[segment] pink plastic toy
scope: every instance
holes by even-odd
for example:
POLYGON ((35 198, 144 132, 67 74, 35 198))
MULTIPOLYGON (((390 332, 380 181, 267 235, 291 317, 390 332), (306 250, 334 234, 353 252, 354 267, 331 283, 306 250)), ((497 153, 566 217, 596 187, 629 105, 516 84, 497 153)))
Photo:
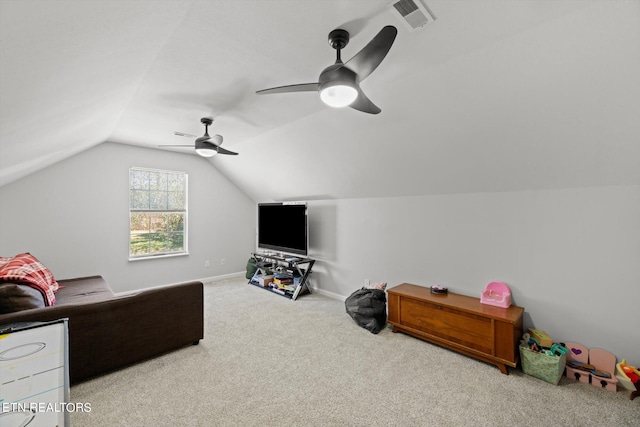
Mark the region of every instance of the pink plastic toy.
POLYGON ((509 287, 505 283, 501 282, 491 282, 487 284, 484 290, 481 294, 481 303, 506 308, 510 307, 511 303, 511 293, 509 287))

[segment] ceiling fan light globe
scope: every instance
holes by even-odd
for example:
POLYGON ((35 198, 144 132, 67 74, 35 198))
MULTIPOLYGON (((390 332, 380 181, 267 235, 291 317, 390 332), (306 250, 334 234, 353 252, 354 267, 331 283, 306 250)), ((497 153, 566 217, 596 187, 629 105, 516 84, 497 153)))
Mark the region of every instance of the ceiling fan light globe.
POLYGON ((215 149, 211 148, 197 148, 196 151, 197 154, 203 157, 208 157, 206 158, 213 157, 216 153, 217 155, 217 151, 215 149))
POLYGON ((356 100, 358 93, 356 89, 350 85, 340 84, 325 86, 320 91, 320 98, 328 106, 336 108, 340 108, 348 106, 356 100))
POLYGON ((318 88, 320 97, 323 102, 330 107, 339 108, 345 107, 353 103, 358 96, 358 90, 357 75, 350 69, 346 67, 340 62, 339 62, 324 69, 319 77, 318 88))
POLYGON ((196 153, 203 157, 211 157, 217 154, 217 146, 209 142, 203 141, 196 141, 195 145, 196 153))

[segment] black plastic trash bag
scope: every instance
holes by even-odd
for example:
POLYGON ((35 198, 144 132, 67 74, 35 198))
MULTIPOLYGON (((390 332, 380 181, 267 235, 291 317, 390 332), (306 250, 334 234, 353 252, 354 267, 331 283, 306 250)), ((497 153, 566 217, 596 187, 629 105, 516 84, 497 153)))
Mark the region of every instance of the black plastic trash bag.
POLYGON ((385 326, 387 317, 386 306, 386 295, 384 290, 363 288, 356 291, 348 297, 345 301, 346 312, 350 315, 357 324, 375 334, 379 333, 385 326))

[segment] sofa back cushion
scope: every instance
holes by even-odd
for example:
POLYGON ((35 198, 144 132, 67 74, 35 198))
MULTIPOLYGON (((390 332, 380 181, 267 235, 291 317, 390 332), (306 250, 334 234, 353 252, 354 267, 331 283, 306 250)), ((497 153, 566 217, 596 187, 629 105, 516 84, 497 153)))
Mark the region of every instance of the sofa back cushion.
POLYGON ((107 282, 100 276, 90 276, 88 277, 60 280, 60 288, 56 295, 57 301, 56 305, 75 304, 81 304, 90 303, 108 300, 116 297, 107 282))
POLYGON ((24 285, 13 283, 0 283, 0 314, 5 314, 29 309, 45 307, 45 302, 42 294, 38 290, 26 285, 24 285))

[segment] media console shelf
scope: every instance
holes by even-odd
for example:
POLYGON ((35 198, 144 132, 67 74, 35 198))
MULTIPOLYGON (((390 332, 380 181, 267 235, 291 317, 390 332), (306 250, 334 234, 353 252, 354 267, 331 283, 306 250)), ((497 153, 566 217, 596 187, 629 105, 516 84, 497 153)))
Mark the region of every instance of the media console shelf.
POLYGON ((294 256, 284 256, 277 254, 252 253, 252 257, 256 262, 257 270, 253 276, 249 281, 249 284, 262 288, 291 299, 296 300, 298 296, 306 292, 311 293, 307 281, 309 275, 315 262, 313 259, 294 256))
POLYGON ((508 374, 507 366, 516 367, 519 358, 518 345, 522 335, 524 308, 516 306, 505 308, 482 304, 478 298, 452 293, 444 294, 434 294, 426 287, 403 283, 388 290, 388 322, 393 325, 393 332, 399 331, 497 366, 503 374, 508 374))

